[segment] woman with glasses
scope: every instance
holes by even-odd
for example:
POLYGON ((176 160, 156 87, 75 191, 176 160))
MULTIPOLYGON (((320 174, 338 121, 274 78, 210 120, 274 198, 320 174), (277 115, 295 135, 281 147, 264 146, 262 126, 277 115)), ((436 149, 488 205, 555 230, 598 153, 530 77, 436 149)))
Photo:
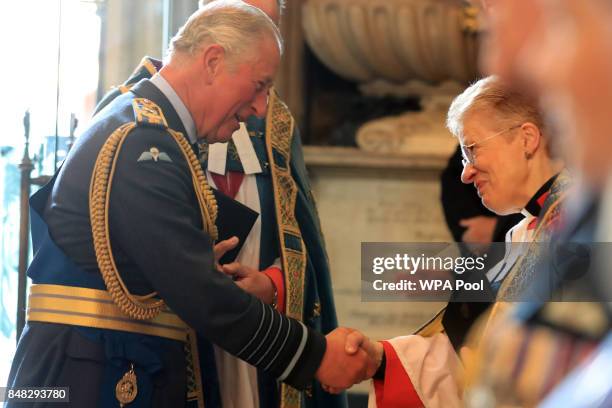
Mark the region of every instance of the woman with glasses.
MULTIPOLYGON (((522 213, 525 217, 506 234, 506 252, 503 260, 486 274, 497 297, 492 309, 484 321, 495 319, 495 313, 505 308, 500 305, 517 297, 534 270, 535 260, 538 255, 537 246, 528 243, 547 240, 551 230, 558 221, 559 203, 568 182, 562 163, 552 157, 548 132, 535 102, 528 97, 508 88, 496 77, 487 77, 473 84, 454 100, 449 110, 447 126, 460 143, 464 164, 462 182, 473 184, 485 206, 499 215, 522 213)), ((374 378, 374 390, 370 397, 370 407, 463 407, 463 388, 464 368, 457 352, 461 349, 461 358, 469 358, 471 351, 450 340, 450 327, 445 327, 444 311, 416 334, 373 343, 355 331, 347 341, 347 349, 360 345, 382 362, 374 378)))
POLYGON ((473 184, 486 207, 500 216, 519 212, 524 216, 523 220, 510 230, 505 238, 508 243, 504 260, 487 272, 487 276, 494 290, 498 291, 498 299, 509 294, 509 289, 516 296, 520 290, 510 285, 518 285, 517 278, 506 280, 508 274, 524 251, 526 246, 517 243, 528 243, 534 240, 538 219, 542 214, 543 205, 553 188, 555 198, 568 181, 565 175, 555 184, 557 178, 564 165, 552 156, 549 135, 536 103, 532 98, 508 88, 496 77, 487 77, 473 84, 454 100, 449 110, 447 124, 451 132, 458 138, 462 152, 464 168, 461 178, 464 183, 473 184))

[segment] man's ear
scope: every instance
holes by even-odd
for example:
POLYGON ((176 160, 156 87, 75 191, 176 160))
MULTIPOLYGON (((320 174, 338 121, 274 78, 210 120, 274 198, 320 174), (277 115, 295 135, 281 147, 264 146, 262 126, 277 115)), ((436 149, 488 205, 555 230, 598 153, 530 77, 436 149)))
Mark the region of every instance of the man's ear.
POLYGON ((215 79, 225 68, 225 51, 223 47, 217 44, 213 44, 205 47, 201 55, 200 61, 203 67, 205 73, 205 77, 208 84, 213 83, 215 79))
POLYGON ((521 127, 521 134, 523 145, 524 150, 527 157, 531 157, 542 143, 542 135, 540 129, 534 124, 530 122, 525 122, 521 127))

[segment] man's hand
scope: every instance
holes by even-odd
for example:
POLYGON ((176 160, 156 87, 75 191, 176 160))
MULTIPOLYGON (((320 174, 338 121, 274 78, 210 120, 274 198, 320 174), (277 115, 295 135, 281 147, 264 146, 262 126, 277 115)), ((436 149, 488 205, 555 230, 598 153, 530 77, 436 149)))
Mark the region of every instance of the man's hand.
POLYGON ((369 360, 366 373, 366 378, 371 378, 377 371, 382 361, 384 350, 382 343, 370 339, 362 333, 356 330, 348 334, 345 345, 345 350, 347 354, 351 355, 357 352, 361 348, 368 354, 369 360))
POLYGON ((236 262, 235 262, 221 266, 223 272, 233 277, 237 285, 247 292, 257 297, 265 303, 268 304, 272 304, 274 300, 275 287, 271 279, 266 274, 255 269, 236 262))
MULTIPOLYGON (((361 350, 365 351, 368 356, 368 361, 366 367, 365 379, 371 378, 377 371, 382 361, 384 350, 382 343, 370 340, 369 338, 356 330, 349 333, 346 338, 345 345, 345 353, 352 356, 361 350)), ((324 390, 335 395, 343 390, 340 388, 334 387, 327 385, 323 385, 324 390)))
POLYGON ((316 373, 316 378, 326 389, 330 389, 338 392, 366 379, 369 371, 370 363, 370 359, 367 353, 362 348, 357 348, 354 352, 350 354, 346 352, 347 337, 355 330, 346 328, 337 328, 326 336, 327 343, 326 352, 316 373))
POLYGON ((214 246, 214 253, 215 263, 216 267, 219 272, 224 272, 219 262, 220 258, 222 258, 225 253, 231 250, 237 246, 239 242, 238 238, 234 236, 226 240, 221 241, 214 246))

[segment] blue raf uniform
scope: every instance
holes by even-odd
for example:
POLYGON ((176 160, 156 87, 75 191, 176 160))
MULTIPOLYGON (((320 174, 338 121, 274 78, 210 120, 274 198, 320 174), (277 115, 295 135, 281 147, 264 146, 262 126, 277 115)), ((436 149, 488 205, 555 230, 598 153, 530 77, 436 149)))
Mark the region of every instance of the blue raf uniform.
MULTIPOLYGON (((265 119, 252 116, 247 120, 246 127, 263 172, 255 174, 261 209, 261 229, 259 270, 263 270, 280 258, 282 262, 286 293, 287 315, 302 321, 309 327, 326 334, 338 326, 333 297, 329 265, 319 220, 304 161, 300 135, 292 117, 286 106, 273 91, 269 98, 268 114, 265 119), (276 212, 291 216, 289 220, 280 220, 276 212), (298 252, 303 258, 292 258, 298 252), (290 203, 284 197, 294 197, 290 203)), ((299 402, 295 405, 296 398, 289 387, 279 388, 276 379, 260 370, 258 380, 260 407, 277 407, 281 402, 286 407, 347 407, 346 394, 334 395, 325 392, 317 381, 313 382, 299 398, 299 402)), ((108 93, 96 108, 97 112, 143 79, 151 77, 161 69, 162 62, 146 56, 126 82, 108 93)), ((245 172, 234 145, 230 140, 225 167, 227 171, 245 172)), ((202 166, 207 169, 207 145, 200 145, 202 166)))
POLYGON ((310 384, 325 351, 325 337, 298 321, 282 315, 236 286, 232 280, 215 270, 213 252, 215 203, 206 185, 198 175, 194 149, 186 140, 184 126, 174 107, 161 91, 148 80, 143 80, 115 99, 94 117, 90 126, 77 141, 62 167, 50 182, 31 198, 34 258, 28 272, 33 284, 29 300, 27 324, 20 339, 9 377, 9 387, 70 386, 70 405, 77 406, 177 407, 189 404, 215 406, 214 360, 206 360, 206 353, 198 356, 194 344, 211 342, 263 370, 266 374, 298 389, 304 389, 310 384), (210 392, 202 393, 202 384, 209 387, 210 392))

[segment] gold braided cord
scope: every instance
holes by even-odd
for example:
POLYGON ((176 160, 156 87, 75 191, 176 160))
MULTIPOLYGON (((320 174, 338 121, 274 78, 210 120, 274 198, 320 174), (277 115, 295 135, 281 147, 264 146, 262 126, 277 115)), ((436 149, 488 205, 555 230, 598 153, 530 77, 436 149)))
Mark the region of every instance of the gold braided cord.
MULTIPOLYGON (((108 214, 111 188, 119 152, 127 136, 136 126, 135 121, 123 125, 114 131, 104 144, 97 157, 90 185, 89 196, 89 205, 93 239, 97 262, 107 289, 115 303, 125 315, 137 320, 148 320, 157 316, 166 308, 165 303, 162 299, 154 299, 156 292, 144 296, 132 295, 121 278, 112 254, 108 214)), ((203 225, 213 240, 217 239, 217 229, 215 224, 217 212, 216 202, 199 163, 190 147, 179 132, 168 130, 179 146, 188 163, 194 181, 194 185, 203 221, 203 225)))
POLYGON ((218 209, 215 196, 207 181, 201 165, 197 157, 184 136, 180 133, 171 129, 167 129, 176 142, 184 156, 189 166, 201 213, 205 228, 214 243, 218 238, 218 232, 216 224, 218 209))
POLYGON ((126 123, 112 133, 102 148, 97 158, 90 186, 90 215, 94 245, 97 261, 105 284, 114 302, 125 315, 138 320, 145 320, 153 318, 161 312, 166 304, 160 299, 153 300, 132 295, 119 275, 112 252, 108 219, 109 200, 113 177, 116 167, 116 160, 120 149, 127 135, 135 127, 137 123, 126 123))

